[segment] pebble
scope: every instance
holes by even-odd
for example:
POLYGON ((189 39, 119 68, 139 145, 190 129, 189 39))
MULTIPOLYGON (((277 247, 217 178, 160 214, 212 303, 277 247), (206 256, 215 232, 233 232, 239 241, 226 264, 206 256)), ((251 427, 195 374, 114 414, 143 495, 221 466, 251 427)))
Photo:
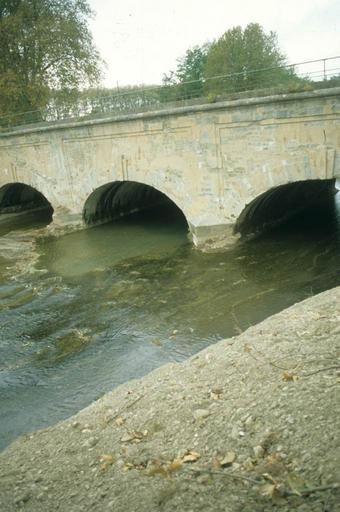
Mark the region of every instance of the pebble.
POLYGON ((83 447, 94 447, 98 442, 98 438, 94 437, 90 437, 90 438, 86 440, 83 444, 83 447))
POLYGON ((260 445, 256 445, 258 446, 253 447, 254 454, 256 458, 263 458, 265 452, 262 446, 260 445))
POLYGON ((196 420, 198 420, 203 419, 207 417, 211 414, 209 410, 205 409, 198 409, 193 412, 193 415, 196 420))

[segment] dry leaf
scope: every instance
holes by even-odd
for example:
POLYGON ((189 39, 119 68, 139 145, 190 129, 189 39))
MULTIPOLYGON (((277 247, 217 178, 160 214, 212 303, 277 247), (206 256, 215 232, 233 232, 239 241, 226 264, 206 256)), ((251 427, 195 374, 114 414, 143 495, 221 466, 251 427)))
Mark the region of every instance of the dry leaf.
POLYGON ((121 426, 125 423, 125 419, 122 417, 118 417, 115 421, 115 422, 117 426, 121 426))
POLYGON ((147 433, 147 430, 146 433, 145 433, 138 431, 134 431, 130 432, 126 432, 123 436, 122 435, 121 442, 136 442, 136 443, 140 442, 147 433))
POLYGON ((109 454, 102 454, 100 458, 100 462, 104 462, 112 464, 114 462, 114 458, 113 455, 109 454))
POLYGON ((222 397, 223 390, 219 388, 213 388, 215 389, 211 389, 210 394, 210 398, 214 400, 220 400, 222 397))
POLYGON ((274 478, 268 473, 263 473, 262 475, 264 479, 265 479, 275 485, 276 485, 276 482, 274 478))
POLYGON ((127 432, 121 437, 121 442, 129 442, 133 440, 134 439, 133 435, 127 432))
POLYGON ((282 379, 287 382, 289 381, 293 381, 294 382, 298 380, 299 379, 298 375, 291 372, 285 371, 282 375, 282 379))
POLYGON ((271 499, 274 495, 276 489, 276 485, 271 483, 266 483, 268 484, 265 484, 259 488, 259 493, 263 496, 270 497, 271 499))
POLYGON ((128 462, 124 464, 123 469, 124 471, 128 471, 132 469, 134 469, 135 466, 133 465, 135 464, 129 463, 128 462))
POLYGON ((286 503, 286 501, 282 496, 276 484, 268 483, 269 484, 265 484, 259 488, 259 491, 262 496, 270 498, 275 505, 281 505, 286 503))
POLYGON ((236 459, 236 454, 233 452, 227 452, 223 459, 220 462, 221 466, 224 467, 232 465, 233 463, 236 459))
POLYGON ((173 472, 178 470, 182 468, 183 462, 179 459, 174 459, 167 467, 167 468, 169 472, 173 472))
POLYGON ((244 350, 245 352, 250 353, 253 349, 249 344, 245 344, 244 346, 244 350))
POLYGON ((153 476, 158 475, 165 477, 170 477, 171 473, 177 471, 182 467, 183 461, 179 459, 174 459, 173 461, 169 463, 165 463, 159 460, 153 460, 151 465, 148 469, 147 475, 149 476, 153 476))
POLYGON ((190 462, 195 462, 200 458, 200 454, 197 452, 189 450, 189 451, 185 452, 187 453, 182 457, 182 461, 185 463, 190 462))
POLYGON ((99 466, 100 471, 106 471, 114 462, 114 458, 112 455, 108 454, 104 454, 99 459, 102 464, 99 466))

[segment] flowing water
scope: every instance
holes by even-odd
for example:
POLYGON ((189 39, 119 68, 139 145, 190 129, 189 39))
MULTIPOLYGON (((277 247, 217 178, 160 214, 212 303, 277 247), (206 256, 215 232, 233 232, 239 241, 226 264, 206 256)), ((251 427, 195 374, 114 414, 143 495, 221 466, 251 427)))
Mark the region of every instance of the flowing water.
MULTIPOLYGON (((37 245, 39 259, 33 271, 18 275, 6 259, 0 258, 0 447, 4 447, 19 434, 46 426, 71 415, 120 383, 141 376, 163 363, 182 360, 219 339, 233 335, 296 302, 324 290, 340 284, 339 199, 337 194, 334 202, 321 205, 290 223, 256 239, 239 243, 224 253, 204 254, 194 249, 187 239, 186 228, 180 220, 143 215, 55 238, 47 237, 40 239, 37 245)), ((25 229, 25 223, 33 220, 26 217, 1 228, 0 245, 6 233, 15 228, 25 229)), ((22 231, 16 231, 13 236, 22 236, 22 231)))

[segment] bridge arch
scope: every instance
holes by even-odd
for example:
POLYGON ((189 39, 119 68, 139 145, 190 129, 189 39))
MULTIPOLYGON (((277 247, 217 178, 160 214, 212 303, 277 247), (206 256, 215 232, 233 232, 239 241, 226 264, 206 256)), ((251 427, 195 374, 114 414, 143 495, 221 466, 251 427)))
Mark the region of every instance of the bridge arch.
POLYGON ((273 187, 259 195, 244 207, 235 224, 234 229, 234 233, 239 233, 243 236, 259 233, 267 229, 281 224, 307 209, 336 194, 335 179, 308 179, 280 185, 273 187))
POLYGON ((53 212, 53 207, 44 194, 39 191, 35 188, 22 182, 11 182, 0 186, 0 214, 15 213, 39 209, 43 209, 49 212, 52 217, 53 212))
POLYGON ((182 208, 170 197, 153 186, 141 182, 126 180, 121 180, 109 182, 96 188, 86 199, 83 209, 83 221, 88 225, 99 223, 120 218, 136 212, 156 208, 162 208, 171 210, 176 216, 180 218, 189 226, 188 220, 182 208))

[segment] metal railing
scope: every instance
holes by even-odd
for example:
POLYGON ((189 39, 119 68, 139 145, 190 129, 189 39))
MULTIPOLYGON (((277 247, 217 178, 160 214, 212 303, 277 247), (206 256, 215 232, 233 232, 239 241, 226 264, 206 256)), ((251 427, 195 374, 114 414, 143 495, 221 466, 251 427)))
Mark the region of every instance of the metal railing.
POLYGON ((108 96, 105 89, 82 91, 78 92, 76 97, 72 94, 61 97, 60 93, 55 92, 45 109, 15 113, 0 117, 0 130, 4 132, 20 126, 39 123, 53 123, 84 118, 93 118, 168 109, 177 106, 200 104, 224 100, 293 92, 306 91, 320 88, 340 86, 340 56, 325 58, 277 67, 246 70, 189 82, 162 84, 164 85, 126 88, 112 92, 108 96))

